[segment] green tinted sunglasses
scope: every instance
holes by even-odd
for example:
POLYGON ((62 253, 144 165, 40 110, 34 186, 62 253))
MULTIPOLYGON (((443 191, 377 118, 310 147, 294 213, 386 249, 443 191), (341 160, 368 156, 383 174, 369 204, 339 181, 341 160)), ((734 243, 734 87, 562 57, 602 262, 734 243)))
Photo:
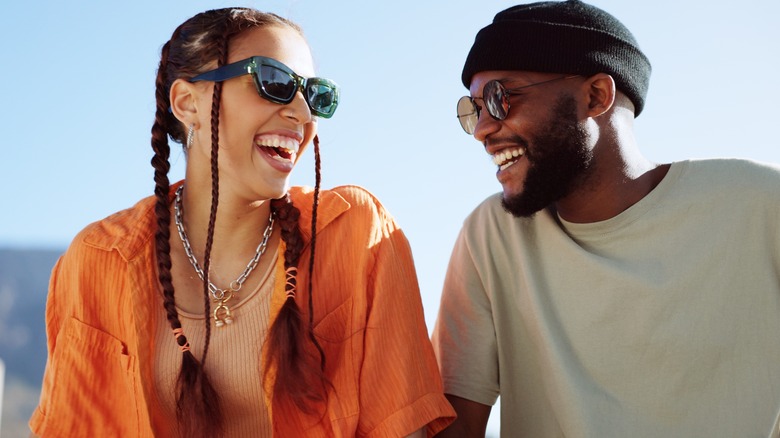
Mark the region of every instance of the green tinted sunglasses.
POLYGON ((272 102, 280 104, 289 104, 294 98, 299 89, 303 94, 312 114, 325 118, 331 118, 338 105, 339 89, 337 84, 327 79, 314 77, 305 78, 297 74, 284 64, 274 59, 260 56, 255 56, 217 68, 193 77, 189 82, 206 81, 219 82, 247 74, 252 75, 255 85, 260 96, 272 102))

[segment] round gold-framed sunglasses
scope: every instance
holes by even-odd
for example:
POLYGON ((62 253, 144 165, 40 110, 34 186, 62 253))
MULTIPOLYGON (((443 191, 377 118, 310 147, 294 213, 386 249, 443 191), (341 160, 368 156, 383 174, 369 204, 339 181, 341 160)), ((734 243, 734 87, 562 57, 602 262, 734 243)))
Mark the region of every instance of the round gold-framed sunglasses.
POLYGON ((473 135, 482 107, 476 104, 474 100, 482 100, 486 108, 489 115, 496 120, 505 120, 508 115, 510 108, 509 96, 517 94, 523 89, 566 79, 577 77, 578 75, 560 76, 559 77, 514 88, 508 89, 498 80, 492 80, 487 82, 483 88, 483 97, 478 97, 464 96, 459 99, 457 105, 457 116, 462 128, 467 134, 473 135))

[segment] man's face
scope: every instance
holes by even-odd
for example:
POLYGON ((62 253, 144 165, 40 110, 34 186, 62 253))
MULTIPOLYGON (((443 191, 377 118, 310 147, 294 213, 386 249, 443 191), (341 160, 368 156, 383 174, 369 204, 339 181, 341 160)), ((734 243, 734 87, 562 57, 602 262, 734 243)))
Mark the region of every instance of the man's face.
MULTIPOLYGON (((565 80, 526 89, 509 96, 510 109, 505 121, 496 121, 484 109, 484 103, 476 98, 476 104, 483 107, 474 134, 475 138, 482 142, 498 167, 497 177, 503 188, 503 205, 506 210, 516 216, 529 216, 569 195, 590 171, 592 160, 592 150, 589 137, 578 117, 578 103, 571 93, 567 92, 565 80)), ((557 77, 553 75, 510 71, 489 71, 476 74, 471 83, 471 96, 481 97, 484 84, 491 80, 499 80, 508 90, 557 77)))

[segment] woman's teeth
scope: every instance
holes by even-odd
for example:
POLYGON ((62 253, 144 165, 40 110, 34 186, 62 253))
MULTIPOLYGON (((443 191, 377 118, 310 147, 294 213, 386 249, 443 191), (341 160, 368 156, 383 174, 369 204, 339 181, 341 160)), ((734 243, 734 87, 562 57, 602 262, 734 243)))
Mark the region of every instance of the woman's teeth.
POLYGON ((257 146, 275 148, 284 152, 289 155, 291 155, 298 152, 299 142, 294 139, 289 137, 278 135, 265 135, 256 139, 255 143, 257 146))

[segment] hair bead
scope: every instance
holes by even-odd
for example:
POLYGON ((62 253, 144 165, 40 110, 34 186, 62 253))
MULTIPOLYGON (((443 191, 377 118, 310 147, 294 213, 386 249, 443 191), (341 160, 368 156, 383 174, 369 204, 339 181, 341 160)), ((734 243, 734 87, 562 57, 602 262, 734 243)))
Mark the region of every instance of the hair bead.
POLYGON ((181 328, 175 328, 177 329, 173 329, 173 334, 182 353, 183 353, 190 350, 190 345, 183 333, 183 329, 181 328), (180 344, 178 340, 181 336, 184 340, 184 345, 180 344))

